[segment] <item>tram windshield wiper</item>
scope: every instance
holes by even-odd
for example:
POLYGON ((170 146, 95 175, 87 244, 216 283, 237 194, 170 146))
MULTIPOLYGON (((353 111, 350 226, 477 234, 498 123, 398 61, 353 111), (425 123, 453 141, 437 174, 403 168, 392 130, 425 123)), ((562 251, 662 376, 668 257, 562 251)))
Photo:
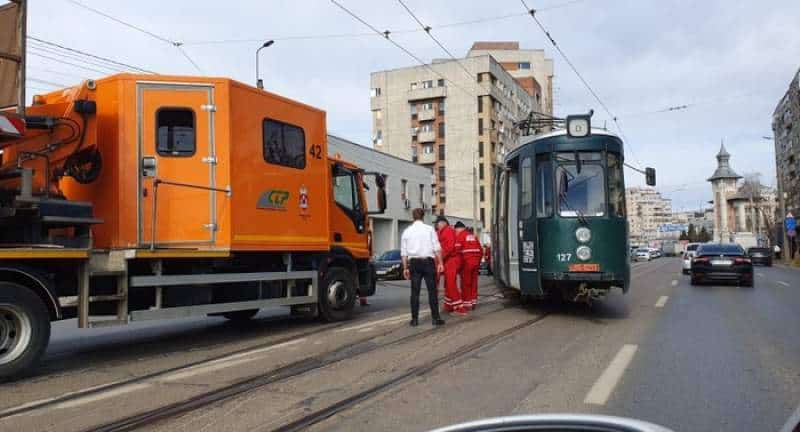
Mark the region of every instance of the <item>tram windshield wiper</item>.
POLYGON ((564 191, 559 194, 560 200, 568 210, 573 212, 577 217, 578 221, 583 225, 588 227, 589 225, 588 219, 586 218, 584 213, 580 210, 571 206, 568 201, 566 192, 564 191))

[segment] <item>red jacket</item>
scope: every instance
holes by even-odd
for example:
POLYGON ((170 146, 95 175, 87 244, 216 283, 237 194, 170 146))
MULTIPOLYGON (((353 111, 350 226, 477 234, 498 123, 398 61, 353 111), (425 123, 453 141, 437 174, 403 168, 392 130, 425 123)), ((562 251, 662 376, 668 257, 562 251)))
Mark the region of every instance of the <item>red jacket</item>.
POLYGON ((449 224, 437 232, 437 234, 441 247, 442 260, 445 261, 450 258, 459 257, 461 256, 461 244, 457 240, 455 230, 449 224))
POLYGON ((481 258, 483 254, 482 246, 480 242, 475 235, 465 230, 460 233, 459 238, 462 248, 462 253, 464 257, 481 258))

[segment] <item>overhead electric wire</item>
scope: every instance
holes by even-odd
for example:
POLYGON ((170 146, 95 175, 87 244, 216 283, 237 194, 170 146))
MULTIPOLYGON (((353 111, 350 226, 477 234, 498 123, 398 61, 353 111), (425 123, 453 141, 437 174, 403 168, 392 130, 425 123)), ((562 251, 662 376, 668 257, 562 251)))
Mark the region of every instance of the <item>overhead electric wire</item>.
MULTIPOLYGON (((594 98, 615 124, 619 132, 623 139, 628 145, 633 157, 641 166, 641 162, 636 156, 633 146, 629 143, 619 122, 617 117, 612 112, 594 89, 583 76, 565 53, 557 43, 552 35, 543 25, 536 16, 536 10, 530 8, 524 0, 520 0, 523 6, 534 21, 563 59, 568 65, 594 98)), ((626 163, 625 165, 632 169, 639 170, 631 166, 626 163)))
POLYGON ((80 55, 88 57, 132 70, 145 73, 155 74, 155 72, 133 65, 125 63, 105 57, 83 51, 73 48, 65 46, 61 44, 41 39, 37 37, 28 35, 27 38, 31 40, 67 51, 80 55))
MULTIPOLYGON (((377 36, 372 32, 361 32, 359 33, 327 34, 293 35, 283 36, 273 36, 258 38, 224 39, 210 40, 185 41, 183 45, 202 45, 262 42, 269 39, 277 41, 302 40, 322 40, 336 38, 355 38, 369 36, 377 36)), ((522 13, 512 13, 448 23, 442 24, 433 28, 440 29, 497 21, 526 16, 528 12, 522 13)), ((539 12, 558 9, 569 6, 587 0, 574 0, 537 9, 539 12)), ((425 30, 413 28, 414 29, 405 29, 391 30, 390 34, 399 34, 418 33, 425 30)))
POLYGON ((84 4, 76 0, 65 0, 77 6, 113 21, 119 24, 149 36, 162 42, 167 43, 177 48, 186 59, 196 68, 199 73, 203 73, 201 69, 195 61, 182 49, 183 43, 179 41, 168 38, 152 32, 106 13, 84 4))
POLYGON ((64 84, 51 81, 38 78, 29 76, 26 76, 26 80, 33 81, 42 84, 49 85, 55 87, 69 87, 69 85, 64 84))
POLYGON ((125 69, 90 60, 80 56, 66 53, 46 47, 28 44, 28 50, 33 50, 33 51, 55 56, 59 58, 63 58, 72 61, 78 61, 80 63, 105 69, 111 73, 117 73, 126 71, 125 69))
POLYGON ((435 75, 451 84, 455 87, 467 93, 471 94, 473 93, 465 89, 434 69, 431 65, 425 62, 412 52, 394 40, 390 36, 391 32, 389 30, 382 32, 372 25, 367 22, 359 16, 344 6, 336 0, 329 0, 335 5, 341 9, 353 18, 370 29, 377 34, 383 36, 388 41, 418 62, 421 65, 430 71, 435 75))
POLYGON ((108 74, 108 72, 97 69, 92 68, 78 64, 69 62, 64 60, 52 57, 34 52, 28 51, 26 54, 47 59, 53 61, 79 68, 95 72, 102 74, 108 74))

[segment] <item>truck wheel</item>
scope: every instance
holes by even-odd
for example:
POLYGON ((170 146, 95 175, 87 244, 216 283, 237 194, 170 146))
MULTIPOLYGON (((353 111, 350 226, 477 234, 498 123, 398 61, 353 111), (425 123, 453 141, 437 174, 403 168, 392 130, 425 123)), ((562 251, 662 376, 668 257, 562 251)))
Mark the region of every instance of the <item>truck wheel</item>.
POLYGON ((0 380, 11 378, 36 364, 43 354, 49 341, 51 327, 49 313, 44 303, 36 294, 26 287, 11 282, 0 282, 0 380))
POLYGON ((238 322, 243 322, 248 321, 252 318, 258 313, 259 309, 251 309, 249 310, 245 310, 226 312, 218 314, 213 314, 216 316, 221 316, 231 321, 238 322))
POLYGON ((346 269, 339 267, 329 267, 322 281, 319 293, 319 315, 322 320, 328 322, 347 320, 352 316, 356 296, 355 281, 353 275, 346 269))

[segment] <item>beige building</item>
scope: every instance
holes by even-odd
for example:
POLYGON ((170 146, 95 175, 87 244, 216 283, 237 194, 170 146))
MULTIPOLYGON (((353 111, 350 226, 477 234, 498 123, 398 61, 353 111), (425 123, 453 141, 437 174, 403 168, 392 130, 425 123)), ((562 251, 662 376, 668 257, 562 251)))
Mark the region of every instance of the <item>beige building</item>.
MULTIPOLYGON (((651 245, 655 242, 664 239, 665 235, 659 228, 665 225, 671 224, 673 218, 671 200, 663 198, 655 189, 644 187, 631 187, 626 189, 626 205, 628 213, 630 244, 640 246, 651 245)), ((666 237, 673 237, 677 238, 677 234, 666 237)))
POLYGON ((521 59, 515 60, 517 69, 509 71, 496 59, 494 55, 510 55, 507 49, 477 51, 484 43, 476 43, 468 57, 458 60, 435 60, 430 65, 409 67, 371 73, 372 142, 375 149, 429 167, 433 170, 431 206, 435 214, 445 214, 464 219, 476 219, 479 229, 488 228, 491 215, 493 168, 506 152, 517 145, 520 135, 513 123, 526 117, 532 111, 551 113, 552 89, 552 60, 544 59, 543 52, 534 50, 517 50, 521 59), (543 87, 537 79, 539 74, 547 81, 543 87))

